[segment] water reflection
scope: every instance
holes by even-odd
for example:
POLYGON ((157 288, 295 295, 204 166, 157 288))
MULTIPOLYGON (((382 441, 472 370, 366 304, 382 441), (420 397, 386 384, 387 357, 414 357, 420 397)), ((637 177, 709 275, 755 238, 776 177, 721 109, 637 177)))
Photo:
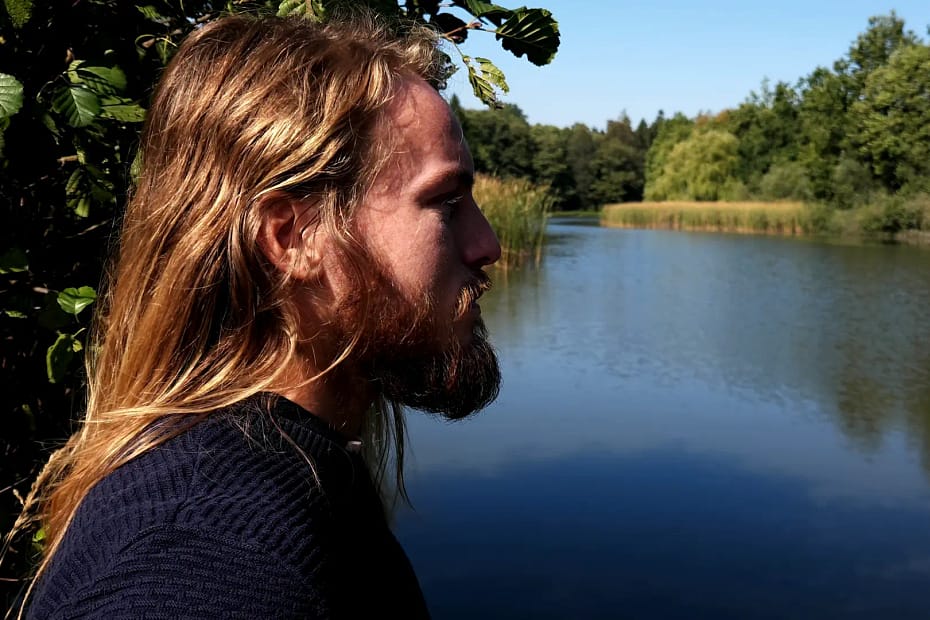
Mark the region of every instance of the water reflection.
POLYGON ((883 605, 908 617, 930 598, 915 582, 929 576, 930 548, 925 527, 930 509, 930 333, 930 251, 904 246, 837 245, 780 238, 612 229, 554 223, 542 268, 502 273, 481 307, 501 355, 504 383, 500 399, 485 412, 453 427, 417 415, 410 418, 413 459, 408 485, 419 512, 400 516, 400 532, 418 570, 428 569, 427 597, 448 617, 469 617, 468 610, 495 617, 515 617, 494 609, 524 610, 527 617, 616 617, 600 605, 620 601, 665 617, 688 617, 689 604, 711 616, 783 617, 788 608, 773 603, 795 588, 813 614, 868 617, 883 605), (486 606, 453 589, 453 576, 494 594, 486 606), (868 576, 876 581, 872 604, 858 595, 868 576), (466 558, 456 568, 440 566, 450 556, 466 558), (657 604, 662 593, 673 592, 676 602, 657 604), (545 597, 530 596, 530 588, 545 588, 545 597), (548 613, 541 601, 557 599, 548 613))
POLYGON ((515 466, 504 475, 431 475, 422 480, 417 512, 401 523, 398 532, 413 560, 435 618, 923 618, 930 600, 925 584, 930 576, 930 545, 924 511, 828 504, 814 500, 786 479, 735 472, 728 462, 666 450, 624 458, 597 453, 562 461, 515 466))

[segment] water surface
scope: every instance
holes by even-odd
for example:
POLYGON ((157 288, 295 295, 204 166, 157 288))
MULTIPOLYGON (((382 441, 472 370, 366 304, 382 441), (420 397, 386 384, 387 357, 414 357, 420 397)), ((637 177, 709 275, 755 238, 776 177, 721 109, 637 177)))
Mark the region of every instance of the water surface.
POLYGON ((502 362, 504 384, 499 401, 471 420, 450 425, 415 413, 409 416, 412 452, 407 485, 416 510, 399 513, 396 532, 410 555, 435 618, 794 618, 923 618, 930 614, 930 326, 930 250, 905 246, 848 245, 770 237, 612 229, 554 220, 542 267, 497 274, 496 287, 481 304, 502 362))

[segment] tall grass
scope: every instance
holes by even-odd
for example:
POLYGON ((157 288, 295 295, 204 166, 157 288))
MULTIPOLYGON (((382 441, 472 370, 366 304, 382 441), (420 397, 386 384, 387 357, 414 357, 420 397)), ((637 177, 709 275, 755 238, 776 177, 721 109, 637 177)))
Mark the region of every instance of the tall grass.
POLYGON ((473 193, 476 200, 497 234, 502 248, 502 256, 500 264, 505 267, 515 265, 531 258, 538 262, 540 258, 543 245, 547 215, 553 204, 553 200, 545 187, 535 185, 524 179, 502 179, 480 174, 476 177, 473 193))
POLYGON ((660 228, 680 230, 697 230, 748 233, 762 233, 796 235, 806 232, 807 216, 803 203, 797 202, 699 202, 682 201, 678 202, 645 202, 608 205, 602 210, 601 223, 607 226, 639 228, 660 228))

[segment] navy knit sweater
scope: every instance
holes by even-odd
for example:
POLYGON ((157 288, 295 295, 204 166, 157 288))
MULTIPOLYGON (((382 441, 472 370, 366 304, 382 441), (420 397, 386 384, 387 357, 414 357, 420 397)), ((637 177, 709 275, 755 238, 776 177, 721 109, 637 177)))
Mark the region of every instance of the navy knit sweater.
POLYGON ((320 420, 288 400, 279 398, 270 414, 254 400, 211 415, 182 434, 126 464, 97 484, 83 501, 46 573, 37 585, 28 610, 28 618, 365 618, 369 617, 418 618, 429 616, 410 562, 389 529, 381 503, 361 456, 320 420), (318 485, 308 464, 294 445, 299 446, 313 463, 320 480, 318 485))

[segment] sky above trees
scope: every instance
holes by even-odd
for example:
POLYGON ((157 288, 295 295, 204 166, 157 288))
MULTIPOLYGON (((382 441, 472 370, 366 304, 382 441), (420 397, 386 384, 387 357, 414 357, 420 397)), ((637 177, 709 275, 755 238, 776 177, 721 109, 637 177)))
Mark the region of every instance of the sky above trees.
MULTIPOLYGON (((688 116, 736 107, 753 91, 759 91, 763 78, 793 84, 819 66, 832 67, 833 62, 844 55, 858 35, 868 27, 868 17, 895 11, 918 36, 926 40, 930 14, 930 4, 923 0, 783 0, 777 3, 758 3, 741 0, 689 0, 602 2, 595 0, 541 0, 525 4, 549 8, 560 24, 562 46, 552 65, 540 68, 501 52, 492 35, 473 32, 463 49, 470 55, 491 57, 504 71, 512 91, 502 99, 518 105, 531 123, 568 126, 578 121, 600 129, 625 111, 635 123, 642 117, 651 122, 661 108, 668 116, 679 111, 688 116)), ((450 80, 448 94, 458 94, 465 108, 477 108, 482 105, 471 93, 464 70, 450 80)))

